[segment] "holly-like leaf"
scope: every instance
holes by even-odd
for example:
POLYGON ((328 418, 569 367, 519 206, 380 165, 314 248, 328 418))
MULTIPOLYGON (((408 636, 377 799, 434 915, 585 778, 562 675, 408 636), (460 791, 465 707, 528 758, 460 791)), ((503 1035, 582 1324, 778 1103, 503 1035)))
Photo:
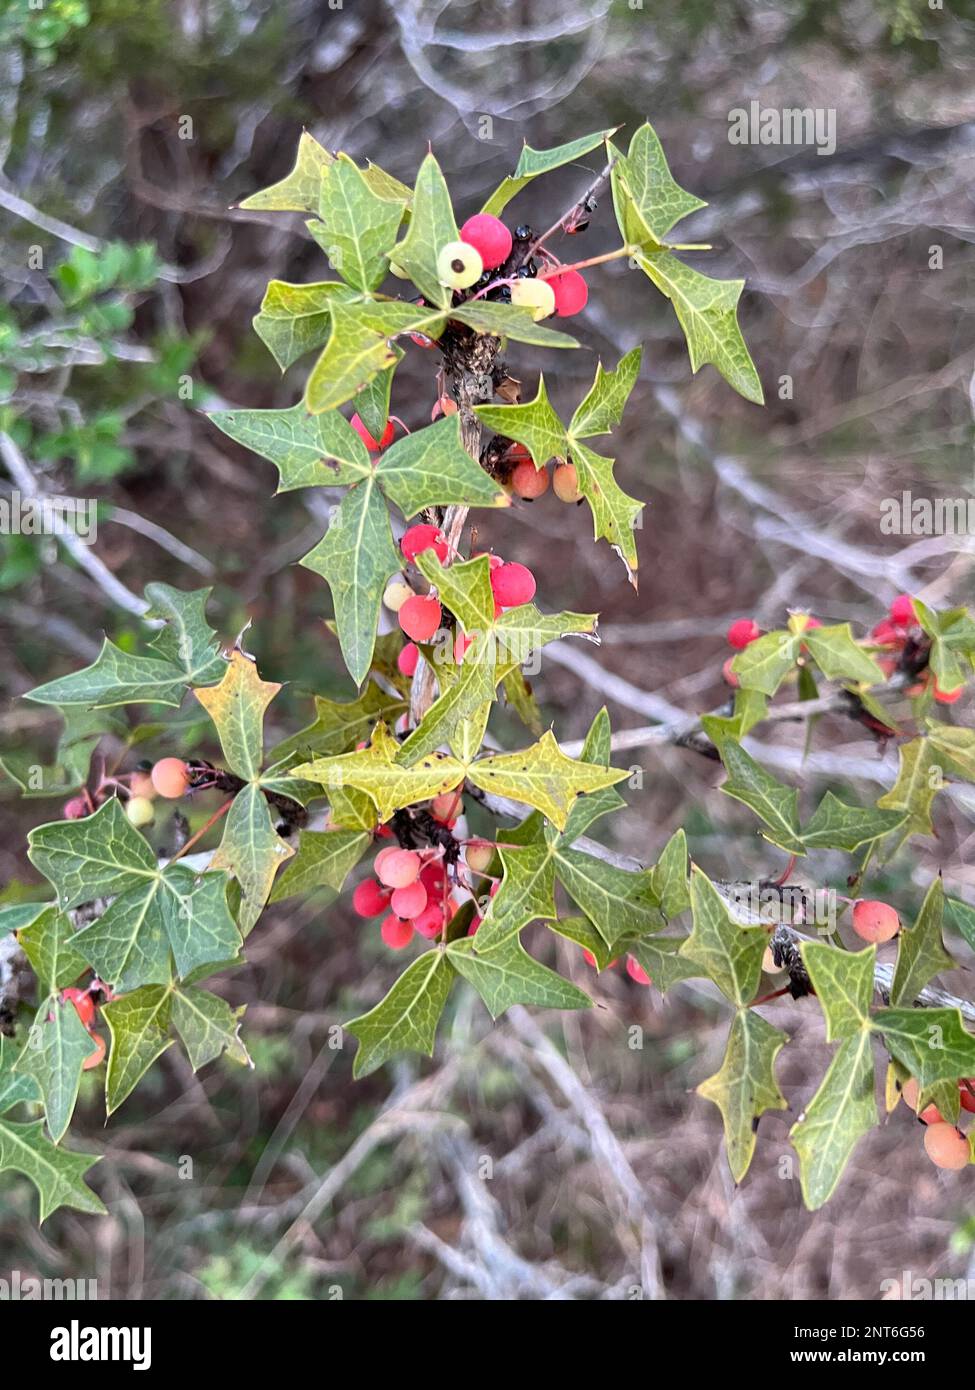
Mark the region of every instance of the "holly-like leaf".
POLYGON ((612 950, 624 941, 658 931, 665 923, 657 905, 652 885, 652 873, 649 869, 633 874, 578 850, 560 847, 556 849, 555 866, 557 877, 571 898, 595 926, 612 950))
POLYGON ((474 412, 483 425, 525 445, 530 452, 537 468, 542 467, 550 458, 565 458, 567 450, 567 437, 565 428, 549 400, 543 377, 540 373, 536 396, 533 401, 511 405, 482 405, 474 407, 474 412))
POLYGON ((333 280, 299 285, 272 279, 268 284, 259 312, 253 319, 254 330, 271 353, 282 372, 311 350, 319 348, 328 340, 331 323, 329 305, 334 298, 349 298, 352 293, 347 286, 333 280))
POLYGON ((701 977, 701 969, 681 953, 685 938, 650 935, 626 944, 628 953, 634 957, 651 979, 652 984, 661 992, 665 992, 674 984, 690 978, 701 977))
POLYGON ((245 1006, 234 1009, 216 994, 198 988, 185 986, 172 994, 171 1022, 184 1044, 194 1072, 224 1052, 241 1065, 252 1067, 251 1059, 239 1036, 240 1021, 245 1011, 245 1006))
POLYGON ((389 332, 376 328, 363 314, 354 312, 357 307, 334 297, 330 308, 332 327, 331 335, 307 379, 304 399, 308 410, 315 415, 343 404, 354 396, 378 373, 395 365, 399 360, 397 350, 389 343, 389 332))
POLYGON ((701 967, 728 999, 740 1007, 753 1001, 760 978, 762 957, 768 940, 768 933, 761 927, 744 927, 732 918, 725 901, 704 873, 695 865, 692 870, 690 884, 693 930, 681 947, 681 954, 701 967))
POLYGON ((468 937, 451 942, 446 953, 455 970, 474 987, 494 1020, 516 1003, 542 1008, 573 1009, 590 1007, 592 1001, 584 992, 555 972, 539 963, 528 955, 515 933, 491 950, 483 951, 477 939, 468 937))
POLYGON ((36 749, 26 746, 7 748, 0 756, 0 769, 17 787, 20 795, 26 799, 63 797, 78 790, 88 782, 93 752, 103 737, 110 734, 124 740, 130 733, 124 717, 102 709, 92 711, 78 705, 62 708, 61 713, 64 721, 52 764, 39 764, 36 749))
POLYGON ((437 1027, 454 977, 454 970, 443 951, 436 948, 423 954, 406 969, 383 1000, 367 1013, 344 1025, 360 1041, 352 1073, 357 1078, 367 1076, 397 1052, 411 1051, 432 1057, 437 1027))
POLYGON ((241 946, 241 937, 227 903, 227 877, 219 872, 195 874, 180 863, 172 863, 163 870, 161 880, 163 921, 179 979, 186 979, 202 966, 228 962, 237 957, 241 946))
POLYGON ((611 962, 613 957, 608 945, 594 925, 584 916, 554 919, 546 923, 550 930, 561 937, 578 945, 591 954, 597 971, 602 972, 611 962))
POLYGON ((694 211, 706 206, 704 202, 680 187, 673 178, 660 141, 652 127, 645 122, 633 134, 626 156, 611 146, 610 153, 615 156, 614 174, 620 178, 629 196, 623 217, 619 217, 620 208, 617 204, 620 229, 628 244, 659 246, 673 226, 694 211))
POLYGON ((722 1114, 729 1165, 735 1182, 740 1182, 748 1171, 754 1152, 759 1119, 765 1111, 787 1109, 787 1103, 775 1080, 774 1065, 777 1054, 789 1038, 752 1010, 739 1009, 734 1017, 723 1062, 720 1070, 697 1087, 697 1093, 717 1105, 722 1114))
POLYGON ((172 1010, 172 992, 168 986, 151 983, 104 1006, 103 1013, 109 1027, 112 1039, 106 1079, 106 1109, 109 1116, 121 1105, 159 1056, 172 1045, 169 1029, 172 1010))
POLYGON ((439 165, 432 153, 426 156, 419 169, 414 192, 410 225, 406 237, 390 250, 389 259, 411 279, 427 303, 443 308, 449 307, 453 291, 440 282, 437 265, 440 249, 446 244, 458 240, 458 232, 448 189, 439 165))
POLYGON ((931 815, 934 798, 944 784, 938 752, 928 738, 919 738, 899 745, 899 772, 894 786, 876 801, 878 808, 902 812, 906 817, 903 828, 905 838, 911 834, 934 835, 934 829, 931 815))
POLYGON ((101 708, 144 702, 179 706, 186 688, 194 684, 207 684, 220 679, 223 669, 214 634, 205 620, 205 605, 210 589, 183 593, 159 582, 146 585, 145 597, 150 606, 144 617, 163 620, 165 625, 149 645, 155 655, 147 657, 130 654, 106 639, 96 661, 82 670, 47 683, 30 692, 26 698, 45 704, 101 708))
POLYGON ((275 882, 270 901, 276 902, 326 885, 336 893, 340 892, 348 874, 372 843, 372 836, 364 831, 339 829, 326 831, 302 831, 298 851, 275 882))
POLYGON ((624 355, 614 369, 606 372, 600 360, 597 366, 595 379, 591 388, 572 416, 567 433, 577 440, 609 433, 621 420, 627 402, 638 377, 642 358, 642 347, 636 347, 624 355))
POLYGON ((62 910, 100 897, 121 894, 158 876, 156 860, 146 839, 130 824, 118 799, 110 798, 92 815, 81 820, 56 822, 35 827, 28 836, 28 856, 33 864, 55 887, 62 910))
POLYGON ((677 916, 690 906, 688 852, 685 832, 680 829, 671 836, 652 871, 652 889, 662 912, 668 920, 677 916))
POLYGON ((351 485, 369 476, 372 467, 367 449, 361 438, 336 409, 311 416, 302 404, 285 409, 216 411, 208 415, 211 422, 225 434, 275 464, 279 473, 278 493, 305 487, 351 485))
POLYGON ((975 729, 948 725, 930 718, 927 722, 928 741, 944 764, 947 774, 975 783, 975 729))
POLYGON ((240 204, 240 208, 258 211, 296 211, 317 212, 323 176, 334 162, 334 157, 317 142, 307 131, 303 131, 299 141, 295 166, 286 177, 265 189, 251 195, 240 204))
MULTIPOLYGON (((614 787, 611 786, 577 799, 570 811, 560 842, 563 846, 568 846, 581 835, 598 819, 622 807, 626 804, 614 787)), ((596 715, 586 736, 580 756, 582 762, 609 768, 611 756, 611 728, 607 711, 604 706, 596 715)))
POLYGON ((236 796, 226 817, 222 841, 211 862, 213 869, 225 869, 237 879, 241 890, 241 902, 238 918, 241 932, 245 937, 256 923, 268 898, 277 871, 295 852, 294 848, 277 835, 268 805, 258 786, 252 783, 244 787, 236 796))
POLYGON ((29 1102, 36 1102, 40 1100, 39 1088, 33 1078, 15 1069, 23 1049, 0 1033, 0 1115, 5 1114, 16 1106, 29 1102))
POLYGON ((790 853, 803 854, 805 850, 799 827, 797 789, 780 784, 737 743, 721 736, 708 716, 701 720, 703 728, 715 742, 728 775, 720 790, 753 809, 768 828, 761 833, 770 841, 790 853))
POLYGON ((347 155, 341 153, 331 166, 321 186, 319 210, 327 232, 331 264, 347 284, 360 291, 375 290, 388 274, 387 252, 394 241, 403 217, 404 205, 381 197, 372 189, 363 174, 347 155))
POLYGON ((892 1006, 911 1005, 934 976, 941 972, 956 968, 956 963, 944 948, 942 935, 945 899, 941 878, 935 878, 930 885, 913 928, 903 928, 899 934, 897 961, 889 1000, 892 1006))
POLYGON ((883 680, 883 674, 873 659, 856 644, 849 623, 826 627, 807 627, 802 634, 802 641, 827 679, 837 680, 844 679, 859 683, 875 684, 883 680))
POLYGON ((592 515, 594 540, 604 538, 612 545, 626 565, 628 577, 636 588, 634 574, 638 564, 635 537, 636 523, 645 505, 621 490, 612 475, 615 460, 599 454, 577 439, 572 444, 572 459, 576 469, 578 490, 589 504, 592 515))
POLYGON ((487 555, 445 567, 439 562, 432 548, 417 556, 417 567, 435 588, 441 601, 456 616, 466 634, 484 633, 493 626, 495 603, 490 580, 490 563, 487 555))
POLYGON ((3 1118, 0 1122, 0 1171, 14 1170, 29 1178, 38 1191, 40 1202, 40 1223, 44 1222, 50 1214, 63 1205, 94 1215, 105 1214, 105 1207, 96 1195, 82 1180, 85 1173, 99 1160, 101 1156, 73 1152, 53 1145, 43 1133, 43 1120, 20 1124, 3 1118))
POLYGON ((874 1089, 874 1066, 869 1031, 861 1031, 843 1040, 834 1055, 820 1088, 791 1131, 790 1137, 800 1158, 802 1191, 806 1207, 816 1211, 830 1198, 856 1145, 865 1133, 877 1123, 878 1115, 874 1089))
POLYGON ((801 955, 814 987, 826 1021, 827 1041, 834 1042, 851 1037, 870 1025, 869 1011, 874 989, 874 972, 877 946, 873 945, 856 952, 847 952, 823 942, 802 942, 801 955))
POLYGON ((919 623, 931 640, 929 663, 935 675, 940 690, 946 693, 954 692, 964 686, 966 674, 975 663, 975 626, 964 608, 957 608, 939 614, 916 598, 914 604, 919 623), (964 667, 958 656, 964 657, 964 667))
POLYGON ((975 951, 975 907, 959 900, 948 898, 946 904, 949 919, 968 944, 975 951))
POLYGON ((350 490, 343 500, 323 539, 300 563, 325 578, 331 590, 343 658, 356 685, 361 685, 368 673, 372 661, 382 596, 387 580, 401 565, 401 557, 393 542, 388 513, 373 476, 350 490))
POLYGON ((552 328, 534 320, 531 310, 513 305, 482 300, 469 300, 450 309, 450 318, 463 323, 481 334, 489 334, 540 347, 570 349, 580 347, 579 341, 566 332, 552 328))
POLYGON ((43 1100, 49 1133, 54 1143, 58 1143, 67 1130, 76 1104, 84 1061, 94 1052, 94 1045, 73 1004, 52 996, 41 1003, 16 1066, 17 1072, 30 1077, 36 1085, 43 1100))
POLYGON ((397 353, 397 363, 389 367, 372 378, 357 394, 352 402, 353 408, 374 440, 381 440, 389 419, 392 381, 398 362, 405 354, 399 349, 395 349, 397 353))
POLYGON ((873 1021, 875 1030, 881 1034, 888 1049, 918 1081, 922 1090, 941 1082, 975 1076, 975 1038, 965 1030, 959 1009, 931 1008, 921 1009, 896 1007, 877 1010, 873 1021))
POLYGON ((68 916, 54 907, 41 904, 25 904, 25 910, 42 909, 17 930, 18 943, 26 955, 44 991, 51 993, 72 984, 87 967, 87 962, 75 942, 75 933, 68 916))
POLYGON ((281 688, 280 684, 261 681, 255 662, 238 648, 233 651, 220 684, 207 688, 194 690, 194 695, 210 716, 216 728, 227 765, 234 773, 248 781, 254 780, 259 774, 263 759, 263 724, 265 711, 281 688))
POLYGON ((269 755, 270 762, 276 764, 295 754, 307 759, 313 756, 331 756, 349 751, 361 741, 369 739, 376 722, 391 724, 408 708, 407 701, 398 695, 390 695, 374 682, 369 682, 357 698, 349 702, 339 702, 315 696, 316 718, 310 725, 276 745, 269 755))
POLYGON ((561 830, 565 829, 575 797, 611 786, 629 776, 625 769, 606 768, 569 758, 561 750, 551 730, 545 732, 539 741, 523 751, 509 754, 493 754, 474 763, 467 770, 468 780, 486 792, 516 800, 539 810, 561 830))
POLYGON ((512 198, 535 178, 581 158, 596 149, 615 132, 611 129, 594 133, 546 150, 536 150, 525 144, 513 175, 507 177, 484 204, 481 211, 499 217, 512 198))
POLYGON ((164 919, 167 899, 161 875, 156 874, 117 896, 97 919, 77 933, 76 942, 98 974, 120 992, 148 984, 167 985, 172 977, 170 946, 164 919))
POLYGON ((315 759, 294 769, 294 775, 307 778, 329 789, 351 787, 368 794, 377 806, 380 821, 385 822, 396 810, 453 789, 464 777, 464 765, 455 758, 440 754, 429 754, 411 766, 405 766, 400 759, 400 747, 383 723, 375 726, 370 747, 352 753, 315 759))
POLYGON ((409 518, 430 507, 454 504, 474 506, 505 507, 510 505, 510 498, 472 458, 463 445, 460 430, 460 416, 455 414, 443 418, 398 440, 380 456, 375 469, 376 478, 385 495, 409 518))
POLYGON ((503 848, 498 851, 503 873, 501 885, 489 902, 475 939, 477 950, 487 952, 516 937, 522 928, 537 920, 555 918, 554 886, 555 882, 554 847, 547 843, 513 848, 503 848))
POLYGON ((716 280, 702 274, 666 250, 654 251, 637 250, 634 259, 656 287, 672 302, 687 343, 692 370, 695 374, 703 364, 712 363, 733 388, 746 399, 760 405, 765 402, 761 382, 741 333, 737 318, 737 304, 744 286, 744 280, 716 280))
POLYGON ((878 839, 896 830, 904 823, 905 814, 899 811, 849 806, 827 791, 813 815, 802 830, 801 837, 807 849, 831 848, 852 852, 861 845, 878 839))
POLYGON ((774 695, 785 678, 793 668, 798 657, 801 645, 800 639, 797 635, 781 630, 775 630, 764 635, 752 642, 734 657, 731 668, 742 687, 757 690, 768 696, 774 695))

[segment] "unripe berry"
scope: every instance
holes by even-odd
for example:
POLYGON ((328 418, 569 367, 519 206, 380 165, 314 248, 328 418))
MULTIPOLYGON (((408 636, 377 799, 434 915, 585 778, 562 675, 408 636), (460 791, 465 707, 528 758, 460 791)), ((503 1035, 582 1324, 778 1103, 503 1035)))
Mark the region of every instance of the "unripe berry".
POLYGON ((971 1151, 968 1139, 955 1127, 945 1122, 930 1125, 926 1130, 924 1137, 924 1146, 928 1156, 937 1167, 953 1171, 959 1171, 967 1166, 971 1160, 971 1151))
POLYGON ((383 884, 395 890, 410 885, 418 879, 421 861, 419 855, 412 851, 391 847, 376 856, 374 867, 378 877, 383 884))
POLYGON ((570 463, 561 463, 555 467, 552 482, 554 493, 560 500, 566 503, 576 503, 581 499, 582 494, 579 488, 577 471, 574 465, 570 463))
POLYGON ((415 595, 404 603, 398 614, 400 626, 407 636, 416 642, 427 642, 439 629, 442 617, 442 610, 439 601, 431 595, 421 596, 415 595))
POLYGON ((353 909, 360 916, 366 918, 376 917, 388 909, 390 898, 390 893, 384 889, 378 881, 369 879, 358 884, 353 893, 353 909))
POLYGON ((471 245, 459 239, 442 247, 437 259, 437 275, 441 283, 456 289, 464 289, 474 284, 480 277, 484 269, 482 258, 478 251, 471 245))
POLYGON ((134 796, 129 798, 125 805, 125 812, 128 819, 133 826, 140 828, 151 823, 154 818, 154 810, 153 803, 147 798, 134 796))
POLYGON ((506 226, 497 218, 487 213, 479 213, 467 219, 459 231, 462 241, 476 250, 480 256, 484 270, 494 270, 509 257, 512 247, 512 235, 506 226))
POLYGON ((382 939, 389 948, 395 950, 400 950, 406 947, 412 939, 413 933, 413 927, 411 922, 405 921, 394 915, 390 915, 384 919, 380 929, 382 939))
POLYGON ((378 443, 366 427, 358 414, 354 413, 349 422, 359 435, 369 451, 376 452, 386 448, 393 440, 395 433, 394 424, 390 419, 387 423, 381 438, 378 443))
POLYGON ((89 814, 89 806, 86 798, 82 795, 69 799, 65 804, 62 811, 63 818, 71 820, 83 818, 89 814))
POLYGON ((412 642, 407 642, 397 656, 397 667, 400 673, 408 678, 412 678, 415 673, 420 654, 417 646, 412 642))
POLYGON ((626 962, 626 970, 628 975, 636 982, 641 985, 648 986, 652 983, 651 978, 648 974, 634 957, 628 956, 626 962))
POLYGON ((506 608, 528 603, 537 591, 534 577, 528 568, 516 562, 504 564, 491 572, 490 581, 496 602, 506 608))
POLYGON ((394 579, 388 583, 383 595, 383 603, 391 612, 398 612, 407 599, 413 595, 413 589, 403 581, 394 579))
POLYGON ((96 1011, 96 1006, 89 992, 76 987, 67 987, 62 992, 62 999, 73 1004, 83 1025, 89 1030, 94 1019, 96 1011))
POLYGON ((103 1061, 106 1054, 106 1044, 103 1037, 98 1032, 90 1031, 91 1040, 94 1045, 95 1049, 85 1060, 82 1065, 82 1069, 87 1071, 97 1066, 103 1061))
POLYGON ((468 868, 474 873, 479 874, 486 873, 492 861, 494 853, 494 845, 486 843, 468 844, 465 856, 468 868))
POLYGON ((761 635, 761 631, 753 619, 740 619, 732 622, 727 631, 727 640, 732 647, 742 650, 761 635))
POLYGON ((859 900, 853 905, 852 922, 855 932, 863 939, 872 943, 883 943, 893 938, 900 929, 899 917, 895 910, 887 904, 877 900, 859 900))
POLYGON ((448 542, 440 529, 431 524, 419 524, 411 527, 405 532, 400 542, 401 551, 407 560, 412 563, 420 553, 432 548, 441 564, 445 564, 449 551, 448 542))
POLYGON ((900 594, 892 602, 889 610, 891 622, 902 626, 907 626, 917 621, 913 600, 910 595, 900 594))
POLYGON ((442 907, 439 902, 431 902, 413 921, 414 930, 426 939, 433 939, 441 933, 445 919, 442 907))
POLYGON ((140 769, 133 772, 129 779, 129 789, 132 796, 152 800, 157 794, 151 778, 150 771, 144 771, 140 769))
POLYGON ((532 500, 542 495, 548 489, 550 481, 548 471, 545 467, 537 470, 532 462, 523 461, 517 464, 512 473, 510 479, 513 490, 518 497, 524 500, 532 500))
POLYGON ((189 785, 189 774, 184 760, 173 757, 167 757, 157 762, 153 767, 151 774, 152 783, 159 795, 168 799, 178 799, 184 795, 189 785))
POLYGON ((537 321, 549 316, 555 311, 555 294, 548 282, 535 279, 520 279, 511 288, 511 303, 516 306, 531 309, 533 319, 537 321))
POLYGON ((553 276, 548 282, 552 286, 555 298, 555 312, 560 316, 573 316, 584 308, 588 299, 588 285, 584 278, 578 271, 571 270, 557 276, 553 276))
POLYGON ((393 891, 390 902, 390 908, 395 915, 404 919, 411 919, 423 912, 427 905, 428 893, 421 881, 417 880, 393 891))

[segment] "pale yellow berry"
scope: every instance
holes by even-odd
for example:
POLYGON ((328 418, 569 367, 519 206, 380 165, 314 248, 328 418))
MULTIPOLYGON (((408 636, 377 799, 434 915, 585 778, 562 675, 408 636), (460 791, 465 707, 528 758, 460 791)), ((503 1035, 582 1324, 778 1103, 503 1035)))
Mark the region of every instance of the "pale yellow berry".
POLYGON ((125 809, 127 817, 132 825, 139 828, 150 824, 154 818, 154 809, 153 804, 148 798, 139 796, 132 796, 126 803, 125 809))
POLYGON ((388 583, 383 595, 383 603, 390 611, 398 613, 405 602, 414 595, 410 586, 403 581, 394 579, 388 583))
POLYGON ((555 295, 551 286, 545 281, 527 278, 515 282, 511 289, 511 301, 513 305, 530 309, 533 317, 536 321, 551 315, 555 309, 555 295))

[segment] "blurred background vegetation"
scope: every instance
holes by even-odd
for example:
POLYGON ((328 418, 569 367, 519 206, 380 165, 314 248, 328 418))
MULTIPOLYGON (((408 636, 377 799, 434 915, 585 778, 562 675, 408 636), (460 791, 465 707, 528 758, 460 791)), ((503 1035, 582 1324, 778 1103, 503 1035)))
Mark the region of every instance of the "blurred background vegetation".
MULTIPOLYGON (((883 537, 880 500, 901 493, 957 496, 972 485, 975 0, 933 10, 919 0, 683 0, 343 0, 0 0, 0 420, 47 491, 99 499, 98 558, 136 596, 150 579, 215 590, 210 613, 227 640, 244 627, 265 679, 289 682, 273 709, 275 741, 307 721, 311 693, 351 694, 327 628, 328 590, 296 563, 323 531, 321 500, 300 492, 273 499, 273 467, 234 447, 205 422, 209 404, 287 405, 299 397, 303 365, 282 377, 250 327, 268 279, 323 279, 328 269, 300 219, 243 212, 233 205, 289 170, 300 130, 409 181, 431 141, 463 218, 514 165, 523 140, 541 148, 609 125, 655 124, 679 181, 710 204, 682 227, 687 240, 713 242, 707 272, 748 278, 741 322, 769 396, 765 411, 739 400, 709 368, 691 379, 680 331, 665 301, 632 290, 624 267, 595 273, 580 332, 592 354, 510 353, 526 384, 543 367, 556 405, 576 404, 595 366, 644 341, 644 370, 616 444, 621 485, 647 501, 638 596, 619 565, 551 495, 484 521, 478 540, 535 565, 545 604, 603 613, 599 666, 554 649, 535 690, 559 737, 579 738, 604 700, 618 728, 720 704, 724 627, 746 613, 777 627, 791 606, 871 627, 894 594, 908 589, 941 606, 971 598, 972 539, 883 537), (836 110, 837 152, 728 143, 728 112, 750 103, 836 110)), ((459 991, 434 1066, 409 1059, 354 1086, 333 1026, 384 993, 398 964, 344 905, 323 898, 267 913, 224 992, 249 1006, 245 1028, 256 1072, 221 1063, 195 1078, 173 1049, 104 1131, 93 1077, 87 1077, 75 1140, 108 1150, 94 1178, 113 1215, 102 1222, 61 1211, 37 1234, 28 1184, 5 1190, 0 1235, 12 1268, 97 1279, 103 1297, 421 1299, 463 1297, 877 1298, 884 1277, 975 1275, 972 1183, 933 1173, 904 1109, 860 1145, 837 1199, 814 1217, 802 1211, 785 1135, 828 1060, 815 1003, 775 1006, 774 1021, 801 1038, 780 1069, 794 1113, 766 1117, 751 1178, 736 1192, 725 1167, 717 1113, 691 1091, 718 1063, 726 1011, 710 994, 681 986, 664 999, 611 970, 596 980, 567 944, 563 963, 602 1007, 540 1027, 521 1013, 492 1029, 479 1004, 459 991)), ((53 538, 0 537, 0 744, 52 753, 60 731, 53 713, 18 701, 31 686, 92 659, 104 631, 124 646, 141 641, 137 607, 114 601, 53 538)), ((780 871, 745 810, 717 794, 718 770, 693 752, 662 746, 640 752, 615 843, 649 862, 679 824, 708 872, 739 879, 780 871)), ((772 768, 868 800, 892 783, 897 760, 854 724, 824 720, 803 762, 803 731, 779 727, 760 750, 772 768)), ((876 884, 908 912, 939 867, 960 895, 974 900, 973 802, 961 795, 939 806, 938 838, 876 884)), ((0 901, 37 891, 22 849, 27 828, 59 813, 59 802, 20 799, 0 782, 0 901)), ((516 217, 546 227, 599 172, 594 158, 521 195, 516 217)), ((426 420, 437 394, 429 354, 417 350, 397 373, 394 409, 409 425, 426 420)), ((150 756, 193 750, 202 733, 190 714, 144 744, 150 756)), ((587 255, 611 245, 611 216, 600 207, 584 240, 587 255)), ((843 864, 825 861, 820 881, 842 887, 843 864)))

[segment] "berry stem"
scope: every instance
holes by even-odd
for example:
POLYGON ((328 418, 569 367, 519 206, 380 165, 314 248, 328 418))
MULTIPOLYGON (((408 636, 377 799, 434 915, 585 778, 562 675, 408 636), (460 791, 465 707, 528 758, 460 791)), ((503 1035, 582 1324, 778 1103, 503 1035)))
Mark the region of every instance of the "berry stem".
POLYGON ((610 160, 602 171, 581 196, 555 223, 532 243, 525 258, 527 260, 533 257, 541 245, 558 232, 564 229, 572 219, 583 216, 587 202, 596 199, 609 179, 615 160, 610 160))
POLYGON ((623 246, 611 252, 604 253, 569 264, 560 264, 544 271, 540 272, 537 278, 541 280, 549 280, 571 271, 579 271, 586 268, 620 259, 631 254, 631 247, 623 246))
POLYGON ((168 862, 172 864, 188 852, 229 809, 235 799, 231 797, 216 810, 207 821, 186 843, 168 862))

